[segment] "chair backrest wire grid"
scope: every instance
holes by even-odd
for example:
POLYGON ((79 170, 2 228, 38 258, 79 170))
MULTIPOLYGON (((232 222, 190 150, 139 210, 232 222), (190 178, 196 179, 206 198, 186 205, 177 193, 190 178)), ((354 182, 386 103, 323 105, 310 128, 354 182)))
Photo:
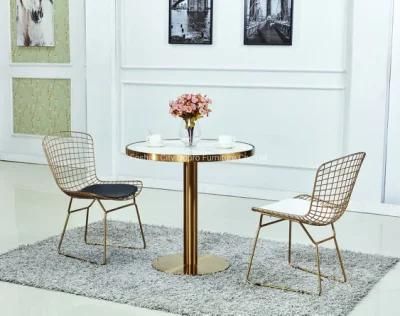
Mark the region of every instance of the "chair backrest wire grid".
POLYGON ((71 132, 61 132, 54 135, 46 136, 43 141, 43 146, 50 168, 57 183, 61 190, 68 192, 73 192, 78 191, 87 186, 94 184, 98 181, 96 173, 94 147, 94 143, 92 138, 89 134, 77 132, 71 132))
POLYGON ((316 175, 309 213, 305 216, 309 221, 317 225, 326 225, 334 222, 343 215, 347 208, 361 167, 366 155, 365 153, 360 152, 327 162, 321 165, 318 170, 316 175))

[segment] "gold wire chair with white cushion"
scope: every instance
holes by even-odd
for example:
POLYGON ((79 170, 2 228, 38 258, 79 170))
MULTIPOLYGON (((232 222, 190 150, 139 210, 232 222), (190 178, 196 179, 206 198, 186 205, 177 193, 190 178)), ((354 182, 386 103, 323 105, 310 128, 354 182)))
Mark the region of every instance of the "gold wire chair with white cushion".
POLYGON ((333 239, 343 276, 342 282, 346 282, 347 279, 343 262, 336 237, 334 223, 343 215, 347 208, 361 167, 366 155, 364 152, 359 152, 336 159, 325 163, 320 166, 317 172, 312 195, 300 195, 296 197, 261 207, 255 207, 251 210, 260 213, 260 217, 255 240, 247 274, 247 281, 255 285, 262 286, 284 290, 312 294, 307 291, 274 284, 270 284, 251 281, 250 276, 255 252, 261 228, 285 221, 289 221, 289 236, 288 259, 289 266, 317 275, 318 279, 318 295, 321 295, 322 289, 321 282, 323 277, 338 281, 340 280, 322 274, 320 268, 320 254, 319 245, 333 239), (316 248, 316 259, 317 271, 312 271, 292 264, 291 256, 292 226, 293 221, 298 223, 316 248), (333 235, 320 241, 315 240, 304 225, 321 226, 331 225, 333 235), (263 216, 269 216, 277 219, 271 222, 263 223, 263 216))
MULTIPOLYGON (((71 214, 81 211, 86 211, 86 220, 84 238, 85 244, 103 246, 103 260, 101 264, 107 264, 107 235, 108 231, 107 218, 108 214, 117 210, 131 206, 135 207, 143 245, 142 249, 146 249, 146 243, 136 199, 141 192, 143 186, 142 182, 137 180, 129 181, 103 181, 98 179, 96 170, 93 138, 89 134, 78 132, 67 131, 44 137, 42 145, 50 168, 57 184, 62 191, 70 197, 67 216, 58 246, 58 252, 65 256, 93 263, 98 263, 68 254, 63 253, 61 249, 66 230, 69 220, 71 214), (95 202, 98 202, 104 214, 104 237, 102 244, 88 242, 88 231, 89 211, 95 202), (133 201, 129 203, 119 207, 107 210, 104 205, 104 200, 119 201, 133 201), (73 210, 72 203, 74 199, 83 199, 90 200, 90 204, 86 207, 73 210)), ((136 249, 135 247, 121 246, 115 246, 122 248, 136 249)))

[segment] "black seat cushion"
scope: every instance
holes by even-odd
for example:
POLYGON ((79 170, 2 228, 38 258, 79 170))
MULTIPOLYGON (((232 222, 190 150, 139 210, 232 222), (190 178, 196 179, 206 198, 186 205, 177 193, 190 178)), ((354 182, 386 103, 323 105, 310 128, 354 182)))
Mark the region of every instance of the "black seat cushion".
POLYGON ((83 192, 92 193, 106 198, 115 199, 120 199, 127 198, 135 194, 139 190, 136 186, 128 184, 96 184, 84 188, 80 191, 83 192))

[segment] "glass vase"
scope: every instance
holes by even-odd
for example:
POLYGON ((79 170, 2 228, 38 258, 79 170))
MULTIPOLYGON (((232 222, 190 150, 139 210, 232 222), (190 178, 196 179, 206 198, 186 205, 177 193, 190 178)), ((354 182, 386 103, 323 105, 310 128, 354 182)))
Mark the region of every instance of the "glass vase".
POLYGON ((179 135, 180 139, 184 144, 187 147, 194 147, 197 145, 201 138, 201 130, 198 122, 191 122, 189 125, 186 121, 182 121, 180 128, 179 135))

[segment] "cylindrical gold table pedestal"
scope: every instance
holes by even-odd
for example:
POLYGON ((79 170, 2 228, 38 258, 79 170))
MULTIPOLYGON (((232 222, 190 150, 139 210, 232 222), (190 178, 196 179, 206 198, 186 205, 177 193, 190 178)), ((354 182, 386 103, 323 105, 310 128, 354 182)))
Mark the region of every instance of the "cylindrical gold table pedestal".
POLYGON ((161 271, 175 274, 196 275, 209 274, 226 270, 229 266, 229 262, 222 258, 217 256, 211 255, 198 256, 198 251, 197 246, 198 226, 197 222, 198 218, 197 208, 198 200, 197 196, 198 192, 197 185, 197 162, 184 162, 184 238, 183 242, 184 246, 184 253, 157 258, 153 263, 153 267, 161 271))
POLYGON ((197 256, 197 232, 198 228, 197 223, 198 218, 197 207, 197 162, 188 162, 184 164, 184 274, 195 275, 197 274, 198 257, 197 256))

